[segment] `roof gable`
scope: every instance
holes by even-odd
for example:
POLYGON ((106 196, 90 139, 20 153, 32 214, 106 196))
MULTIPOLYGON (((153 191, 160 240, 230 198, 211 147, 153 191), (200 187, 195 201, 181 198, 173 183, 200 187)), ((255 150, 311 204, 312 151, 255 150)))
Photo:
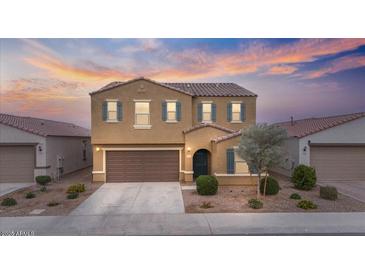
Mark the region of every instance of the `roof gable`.
POLYGON ((216 124, 208 123, 201 123, 183 131, 185 134, 201 129, 208 127, 214 128, 228 133, 232 133, 236 131, 216 124))
POLYGON ((346 123, 360 118, 365 117, 365 111, 360 113, 356 113, 343 115, 332 116, 326 117, 312 118, 299 120, 282 122, 274 124, 287 130, 288 136, 292 137, 301 138, 324 130, 346 123))

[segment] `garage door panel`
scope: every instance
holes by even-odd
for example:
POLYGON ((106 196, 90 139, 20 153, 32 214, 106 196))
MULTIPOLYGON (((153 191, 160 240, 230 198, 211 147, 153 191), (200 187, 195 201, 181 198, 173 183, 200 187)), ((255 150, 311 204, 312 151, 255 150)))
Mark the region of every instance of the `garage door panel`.
POLYGON ((179 171, 179 151, 108 151, 106 157, 107 157, 106 162, 107 182, 137 182, 178 181, 179 171))
POLYGON ((6 183, 29 182, 33 182, 34 178, 35 157, 34 146, 17 146, 0 146, 0 183, 6 183))
POLYGON ((316 168, 317 177, 319 181, 348 181, 365 180, 365 147, 347 146, 316 146, 311 148, 310 157, 311 165, 316 168))

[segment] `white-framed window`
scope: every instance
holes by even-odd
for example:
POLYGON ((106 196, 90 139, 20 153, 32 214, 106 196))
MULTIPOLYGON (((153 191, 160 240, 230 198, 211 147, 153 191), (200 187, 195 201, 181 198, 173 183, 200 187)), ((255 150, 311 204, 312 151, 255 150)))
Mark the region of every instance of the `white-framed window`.
POLYGON ((107 121, 111 121, 113 122, 117 121, 117 101, 107 101, 107 121))
POLYGON ((147 126, 147 127, 151 125, 150 122, 150 101, 135 101, 135 126, 147 126))
POLYGON ((241 122, 241 103, 232 103, 232 122, 241 122))
POLYGON ((202 122, 211 122, 212 120, 212 103, 202 103, 202 122))
POLYGON ((176 112, 177 107, 175 106, 177 105, 176 101, 172 102, 168 102, 166 103, 167 111, 167 121, 172 122, 176 122, 177 119, 176 112))
POLYGON ((248 167, 245 160, 242 159, 238 154, 236 148, 235 151, 235 155, 234 160, 235 158, 235 174, 242 174, 247 173, 249 172, 248 167))

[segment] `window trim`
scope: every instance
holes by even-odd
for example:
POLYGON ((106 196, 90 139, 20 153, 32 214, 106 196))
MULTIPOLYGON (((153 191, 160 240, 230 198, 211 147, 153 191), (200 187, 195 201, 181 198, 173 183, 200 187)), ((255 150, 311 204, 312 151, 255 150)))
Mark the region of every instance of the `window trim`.
POLYGON ((175 123, 179 122, 177 120, 177 100, 165 100, 166 104, 166 121, 164 122, 169 123, 175 123), (174 110, 175 115, 175 119, 169 119, 169 115, 168 106, 169 103, 175 103, 175 112, 174 110))
POLYGON ((116 123, 120 122, 118 120, 118 104, 119 100, 117 99, 107 99, 105 100, 107 103, 107 118, 105 122, 110 123, 116 123), (111 102, 115 102, 116 104, 116 112, 115 110, 116 115, 116 119, 109 119, 109 103, 111 102))
POLYGON ((239 124, 244 122, 241 119, 241 115, 242 115, 241 111, 242 111, 241 107, 242 101, 232 101, 230 102, 231 106, 231 119, 230 123, 235 124, 239 124), (240 108, 239 112, 233 112, 233 104, 239 104, 239 110, 240 108), (234 117, 233 113, 239 113, 239 120, 233 120, 233 115, 234 117))
POLYGON ((134 123, 133 127, 136 129, 151 129, 152 125, 151 124, 151 99, 134 99, 134 123), (147 113, 138 113, 141 114, 148 115, 148 120, 149 124, 138 124, 136 123, 137 121, 136 103, 148 103, 149 105, 149 112, 147 113))
POLYGON ((202 121, 200 122, 205 123, 212 123, 213 121, 213 110, 212 112, 213 105, 212 107, 213 103, 212 101, 203 101, 201 102, 202 106, 202 121), (210 120, 204 120, 204 113, 208 113, 209 112, 204 112, 204 104, 209 104, 210 106, 210 120))

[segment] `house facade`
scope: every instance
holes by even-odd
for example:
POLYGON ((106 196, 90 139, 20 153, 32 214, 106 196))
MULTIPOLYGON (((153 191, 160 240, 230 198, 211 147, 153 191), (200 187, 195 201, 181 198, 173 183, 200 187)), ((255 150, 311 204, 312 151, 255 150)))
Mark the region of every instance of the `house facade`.
POLYGON ((90 130, 68 123, 37 118, 9 115, 0 113, 0 183, 25 183, 34 182, 34 178, 39 175, 48 175, 56 179, 68 173, 91 166, 92 162, 90 134, 90 130))
POLYGON ((285 160, 283 164, 272 170, 287 176, 291 176, 292 172, 297 165, 302 164, 314 167, 319 181, 361 181, 365 180, 365 112, 326 117, 304 119, 300 120, 295 120, 279 123, 277 125, 287 130, 289 137, 285 144, 285 160))
POLYGON ((253 179, 249 177, 247 165, 235 154, 235 148, 238 146, 241 130, 256 123, 256 101, 257 95, 233 83, 162 83, 143 78, 139 78, 126 82, 114 82, 96 91, 91 93, 91 140, 93 148, 93 180, 105 182, 130 182, 177 181, 189 183, 197 176, 205 174, 215 175, 221 184, 251 184, 253 179))

